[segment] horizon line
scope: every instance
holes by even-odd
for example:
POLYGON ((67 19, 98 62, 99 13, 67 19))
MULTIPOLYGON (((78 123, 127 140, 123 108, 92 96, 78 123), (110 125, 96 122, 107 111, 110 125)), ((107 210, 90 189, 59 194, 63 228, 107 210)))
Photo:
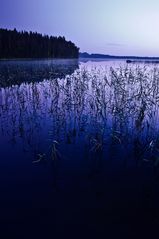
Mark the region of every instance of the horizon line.
POLYGON ((112 57, 115 58, 144 58, 159 59, 159 56, 145 56, 131 55, 115 55, 100 53, 93 53, 83 52, 79 52, 79 55, 87 55, 91 57, 96 56, 98 58, 100 56, 102 56, 106 58, 112 57))

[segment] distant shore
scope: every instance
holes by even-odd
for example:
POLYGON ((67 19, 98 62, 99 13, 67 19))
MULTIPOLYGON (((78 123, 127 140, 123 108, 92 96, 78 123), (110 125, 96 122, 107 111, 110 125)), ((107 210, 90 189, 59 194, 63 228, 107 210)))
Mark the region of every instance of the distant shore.
POLYGON ((159 64, 159 60, 154 60, 156 59, 152 60, 150 60, 144 59, 146 60, 143 59, 141 60, 126 60, 126 63, 130 64, 131 63, 144 63, 149 64, 147 63, 159 64))
POLYGON ((153 60, 159 61, 159 57, 152 57, 144 56, 146 57, 140 56, 116 56, 112 55, 98 54, 90 54, 86 52, 82 53, 79 53, 79 57, 82 58, 92 58, 96 59, 94 58, 98 59, 96 58, 103 59, 118 59, 133 60, 148 60, 155 61, 153 60))

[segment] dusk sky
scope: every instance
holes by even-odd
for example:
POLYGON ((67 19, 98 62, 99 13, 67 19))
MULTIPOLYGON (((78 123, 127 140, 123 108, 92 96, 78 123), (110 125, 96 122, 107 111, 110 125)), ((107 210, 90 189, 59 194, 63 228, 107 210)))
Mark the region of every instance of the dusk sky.
POLYGON ((21 30, 36 31, 40 33, 58 36, 65 36, 67 40, 71 40, 79 47, 81 52, 86 51, 90 53, 100 53, 116 55, 130 55, 153 56, 159 56, 159 0, 80 0, 78 1, 72 0, 0 0, 0 27, 5 28, 21 30))

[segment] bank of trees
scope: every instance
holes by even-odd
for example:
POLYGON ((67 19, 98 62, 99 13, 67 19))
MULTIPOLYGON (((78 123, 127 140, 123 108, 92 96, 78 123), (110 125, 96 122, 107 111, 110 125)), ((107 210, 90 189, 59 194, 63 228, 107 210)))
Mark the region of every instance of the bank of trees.
POLYGON ((40 34, 36 32, 28 32, 24 31, 18 32, 15 28, 14 30, 0 29, 0 58, 78 58, 79 53, 79 49, 75 44, 70 41, 65 41, 67 40, 63 37, 56 37, 45 35, 40 34))

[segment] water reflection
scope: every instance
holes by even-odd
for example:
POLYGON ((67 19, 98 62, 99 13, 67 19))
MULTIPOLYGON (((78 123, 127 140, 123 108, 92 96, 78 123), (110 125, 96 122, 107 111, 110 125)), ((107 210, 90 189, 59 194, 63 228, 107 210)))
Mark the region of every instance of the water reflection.
POLYGON ((17 84, 19 85, 24 82, 37 82, 42 81, 45 79, 49 79, 60 78, 64 77, 68 74, 73 74, 74 70, 78 68, 78 60, 74 59, 76 60, 28 60, 14 61, 10 60, 6 61, 1 61, 0 64, 0 87, 5 87, 17 84))
MULTIPOLYGON (((1 139, 6 136, 11 143, 15 143, 22 144, 24 152, 32 150, 35 155, 45 154, 45 156, 53 159, 60 157, 60 152, 56 150, 57 144, 66 156, 68 145, 72 145, 70 149, 75 153, 76 149, 80 148, 81 156, 83 151, 90 155, 95 154, 99 156, 102 152, 103 157, 117 157, 122 154, 123 158, 140 159, 152 162, 158 164, 158 157, 159 145, 158 136, 159 128, 157 123, 158 119, 159 89, 158 83, 159 73, 159 68, 132 66, 119 67, 106 69, 102 67, 96 67, 89 69, 81 66, 73 74, 58 78, 54 76, 39 82, 34 81, 34 74, 29 72, 32 82, 8 87, 0 89, 0 115, 1 139)), ((46 68, 42 68, 41 72, 47 72, 47 63, 46 68)), ((24 71, 19 70, 20 74, 24 74, 24 71)), ((36 66, 33 72, 38 72, 36 66)), ((17 76, 17 80, 21 76, 17 76)))
MULTIPOLYGON (((151 223, 155 222, 157 226, 159 211, 158 206, 159 194, 158 189, 159 141, 158 137, 159 131, 158 121, 159 93, 159 68, 152 66, 141 65, 111 64, 99 63, 93 67, 91 63, 83 63, 77 68, 63 62, 60 69, 61 74, 53 77, 43 74, 37 79, 30 69, 32 62, 13 64, 19 70, 15 72, 19 84, 1 83, 0 94, 0 172, 2 183, 0 187, 1 197, 0 201, 1 209, 1 215, 0 219, 1 225, 14 225, 19 233, 36 231, 36 235, 41 235, 41 227, 45 232, 53 234, 55 225, 58 235, 65 232, 66 227, 75 233, 80 230, 83 224, 83 232, 87 231, 89 235, 100 232, 107 227, 111 234, 114 230, 117 235, 114 225, 118 225, 125 231, 126 224, 132 233, 132 225, 138 229, 153 228, 151 223), (30 78, 29 82, 25 76, 24 71, 30 78), (72 69, 70 73, 66 73, 68 69, 72 69), (67 67, 64 71, 62 65, 67 67), (20 82, 23 76, 24 82, 20 82)), ((32 70, 38 74, 42 72, 48 73, 48 65, 40 62, 32 70)), ((7 66, 3 63, 4 71, 0 71, 1 79, 6 79, 7 66)))

